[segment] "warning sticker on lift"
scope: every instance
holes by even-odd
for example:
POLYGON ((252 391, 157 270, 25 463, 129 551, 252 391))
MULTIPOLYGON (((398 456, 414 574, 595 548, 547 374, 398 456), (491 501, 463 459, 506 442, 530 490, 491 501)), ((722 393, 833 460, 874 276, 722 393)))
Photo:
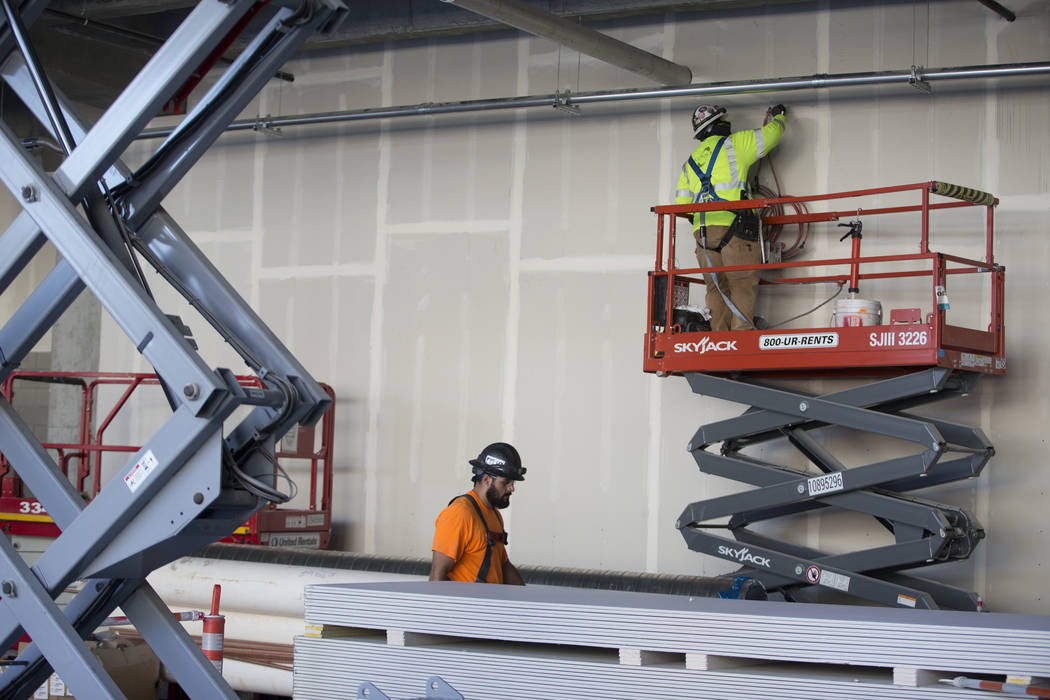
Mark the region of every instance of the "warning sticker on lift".
POLYGON ((808 491, 811 496, 840 491, 844 488, 843 475, 840 471, 808 479, 807 484, 808 491))
POLYGON ((825 586, 848 593, 851 580, 849 576, 842 575, 831 571, 825 570, 821 572, 820 580, 820 584, 825 586))
POLYGON ((897 604, 908 607, 915 608, 917 603, 917 599, 915 597, 903 594, 898 594, 897 599, 897 604))
POLYGON ((960 365, 964 367, 989 368, 993 365, 993 358, 985 355, 969 353, 960 353, 960 365))
POLYGON ((764 335, 760 336, 758 346, 760 350, 795 349, 826 348, 838 347, 839 333, 831 333, 811 333, 764 335))
POLYGON ((816 566, 811 565, 806 568, 805 576, 807 581, 812 584, 818 584, 845 592, 848 592, 851 579, 850 577, 832 571, 822 570, 816 566))
POLYGON ((145 454, 140 458, 124 478, 125 484, 133 494, 144 483, 151 473, 158 465, 158 461, 151 450, 147 450, 145 454))

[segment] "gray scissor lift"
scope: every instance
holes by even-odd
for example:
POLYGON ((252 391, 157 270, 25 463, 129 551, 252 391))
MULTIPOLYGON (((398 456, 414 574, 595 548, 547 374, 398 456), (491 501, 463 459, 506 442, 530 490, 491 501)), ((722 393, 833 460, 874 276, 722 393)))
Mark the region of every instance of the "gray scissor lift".
POLYGON ((977 476, 995 451, 980 429, 902 412, 928 402, 968 394, 980 375, 937 367, 827 395, 819 396, 699 373, 685 375, 694 393, 751 404, 743 415, 700 427, 688 447, 702 472, 740 481, 757 488, 688 505, 676 523, 691 550, 739 562, 769 589, 789 589, 802 585, 818 585, 891 606, 977 610, 976 594, 900 571, 968 557, 985 532, 965 509, 903 494, 910 491, 977 476), (783 542, 747 529, 749 525, 831 506, 872 516, 893 535, 894 543, 836 555, 783 542), (916 453, 848 468, 809 432, 831 426, 912 443, 918 447, 916 453), (821 472, 821 476, 742 455, 742 450, 783 438, 821 472), (710 525, 710 521, 729 517, 728 524, 710 525), (722 443, 717 453, 708 450, 714 443, 722 443), (716 534, 727 529, 735 539, 716 534))
POLYGON ((0 330, 0 380, 12 372, 80 293, 87 287, 161 377, 173 414, 90 503, 86 504, 9 403, 0 398, 0 449, 63 532, 30 568, 24 563, 5 536, 0 538, 0 649, 8 649, 24 630, 33 641, 0 676, 0 698, 28 698, 54 668, 78 698, 124 698, 82 640, 116 607, 121 607, 178 682, 193 698, 237 697, 143 579, 154 569, 229 534, 268 501, 281 497, 274 489, 274 444, 292 426, 318 421, 331 399, 161 207, 159 203, 310 34, 333 26, 346 12, 340 1, 273 2, 264 10, 273 16, 144 166, 132 172, 118 157, 200 65, 263 4, 247 0, 203 0, 110 107, 90 128, 49 84, 24 33, 48 5, 44 0, 1 0, 6 20, 0 27, 0 71, 4 80, 64 147, 67 155, 55 173, 44 172, 5 123, 0 125, 0 178, 24 209, 0 238, 0 294, 49 240, 60 260, 0 330), (153 300, 135 258, 141 256, 215 327, 264 383, 265 390, 243 390, 229 369, 212 369, 153 300), (84 581, 81 592, 62 610, 54 600, 72 581, 84 581), (241 406, 252 406, 239 421, 223 424, 241 406))

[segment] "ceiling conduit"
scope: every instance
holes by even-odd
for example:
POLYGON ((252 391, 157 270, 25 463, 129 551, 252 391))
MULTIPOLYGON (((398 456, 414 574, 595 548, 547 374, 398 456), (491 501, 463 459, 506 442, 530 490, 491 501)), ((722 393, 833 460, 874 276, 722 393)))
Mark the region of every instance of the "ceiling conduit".
POLYGON ((674 63, 571 21, 533 7, 518 0, 441 0, 531 34, 547 38, 587 55, 635 73, 665 85, 682 85, 691 82, 692 74, 689 68, 674 63))
MULTIPOLYGON (((774 78, 739 82, 724 82, 659 88, 555 94, 436 103, 262 118, 232 122, 226 131, 265 130, 278 128, 414 116, 424 116, 536 107, 560 107, 593 103, 663 98, 708 96, 893 84, 908 84, 920 86, 924 83, 959 80, 998 79, 1013 77, 1036 77, 1050 75, 1050 62, 1034 62, 931 69, 925 70, 914 68, 906 71, 839 74, 822 74, 805 77, 774 78)), ((174 130, 173 126, 145 130, 136 138, 143 139, 166 137, 174 130)))

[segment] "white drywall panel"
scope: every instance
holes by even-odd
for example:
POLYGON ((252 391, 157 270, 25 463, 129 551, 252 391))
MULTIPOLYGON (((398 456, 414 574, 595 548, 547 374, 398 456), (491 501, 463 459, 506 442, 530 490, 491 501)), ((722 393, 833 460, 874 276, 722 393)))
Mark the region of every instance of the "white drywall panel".
POLYGON ((298 266, 327 265, 336 262, 335 242, 341 235, 342 220, 334 203, 343 197, 344 184, 331 177, 341 159, 339 151, 317 144, 315 148, 307 144, 281 140, 269 144, 265 151, 262 173, 262 264, 267 267, 294 268, 298 266), (311 186, 296 186, 291 183, 309 181, 311 186))
POLYGON ((661 176, 655 156, 659 150, 657 126, 658 113, 594 115, 589 110, 587 115, 570 119, 540 112, 538 119, 529 114, 526 133, 528 154, 524 174, 527 184, 524 194, 522 253, 524 259, 539 258, 549 259, 574 256, 651 255, 655 231, 648 207, 636 207, 621 193, 638 192, 649 198, 661 196, 658 186, 661 176))
POLYGON ((336 284, 332 277, 313 277, 301 276, 282 279, 261 279, 259 285, 259 308, 262 319, 275 330, 288 348, 311 373, 320 377, 323 370, 331 367, 332 348, 336 345, 333 338, 338 332, 336 324, 319 319, 333 319, 336 302, 336 284))
POLYGON ((165 202, 165 207, 186 231, 223 231, 228 233, 251 230, 255 213, 251 205, 253 193, 253 160, 258 141, 255 136, 232 135, 221 149, 209 150, 194 167, 194 177, 182 179, 165 202))
POLYGON ((335 347, 330 350, 329 365, 318 371, 322 381, 331 383, 336 390, 333 495, 333 502, 338 504, 339 520, 333 523, 334 548, 356 551, 364 551, 364 501, 366 490, 366 427, 368 423, 369 357, 373 343, 370 321, 373 297, 373 279, 369 276, 335 278, 335 310, 333 318, 336 330, 334 335, 335 347))
POLYGON ((392 236, 389 242, 389 265, 385 283, 381 342, 382 364, 382 410, 379 416, 374 523, 384 552, 406 554, 429 553, 433 520, 451 497, 470 489, 468 460, 486 443, 500 439, 498 411, 503 399, 504 321, 506 310, 506 234, 441 234, 392 236))
POLYGON ((647 422, 647 378, 631 370, 639 355, 640 337, 621 317, 641 317, 644 306, 644 278, 637 273, 592 271, 572 273, 523 271, 517 411, 523 418, 516 436, 530 470, 516 500, 515 523, 533 523, 527 536, 515 533, 511 551, 519 561, 542 561, 554 566, 624 569, 636 568, 644 556, 645 530, 638 525, 644 509, 646 446, 643 441, 625 442, 620 437, 647 422), (577 540, 588 539, 588 563, 581 562, 577 540))

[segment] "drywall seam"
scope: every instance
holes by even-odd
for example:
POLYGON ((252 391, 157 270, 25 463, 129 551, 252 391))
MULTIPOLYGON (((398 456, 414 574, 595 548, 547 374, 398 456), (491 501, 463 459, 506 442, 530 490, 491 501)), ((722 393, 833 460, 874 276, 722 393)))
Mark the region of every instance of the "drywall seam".
POLYGON ((345 264, 265 267, 256 270, 257 279, 274 280, 281 280, 350 277, 370 277, 376 275, 376 265, 372 263, 349 263, 345 264))
MULTIPOLYGON (((385 233, 385 225, 390 186, 391 144, 388 121, 383 121, 380 126, 379 141, 379 171, 377 180, 376 217, 375 269, 369 343, 368 429, 365 448, 364 551, 371 554, 376 551, 378 511, 378 465, 379 413, 383 390, 382 376, 385 353, 383 346, 384 308, 388 258, 388 239, 385 233)), ((381 88, 383 104, 392 103, 393 63, 391 43, 387 42, 384 50, 381 88)))
MULTIPOLYGON (((646 501, 645 524, 646 529, 645 562, 645 571, 650 573, 659 571, 659 550, 661 514, 660 510, 662 403, 662 392, 663 382, 653 380, 648 383, 648 429, 646 453, 646 501)), ((667 100, 660 105, 660 115, 657 120, 657 138, 660 162, 657 201, 671 197, 674 135, 671 105, 667 100)), ((673 13, 667 13, 664 20, 662 57, 673 60, 677 27, 673 13)), ((652 261, 648 260, 641 269, 647 269, 652 261)))
POLYGON ((408 470, 409 474, 409 483, 413 485, 419 483, 422 466, 426 461, 423 446, 424 424, 424 390, 426 383, 426 360, 427 356, 426 341, 426 335, 421 333, 415 338, 411 391, 411 402, 409 432, 408 440, 409 458, 408 470))
MULTIPOLYGON (((265 159, 266 147, 254 148, 253 156, 252 191, 254 213, 250 229, 250 282, 248 302, 252 308, 257 310, 261 308, 261 273, 264 268, 263 261, 263 254, 265 210, 264 210, 266 199, 264 191, 265 174, 265 159)), ((270 91, 263 91, 260 96, 260 108, 269 107, 270 91)), ((225 234, 220 231, 214 233, 213 237, 218 240, 226 240, 225 234)), ((204 242, 205 238, 198 239, 195 234, 194 240, 204 242)))
POLYGON ((470 437, 468 433, 470 410, 471 385, 470 378, 474 363, 471 351, 473 347, 470 334, 471 322, 475 315, 472 311, 470 298, 467 291, 460 290, 459 295, 459 325, 460 331, 457 374, 459 378, 459 387, 457 409, 458 413, 454 454, 456 456, 453 474, 458 478, 463 473, 462 460, 481 446, 469 443, 470 437))
MULTIPOLYGON (((607 335, 601 341, 601 370, 602 382, 599 390, 600 432, 601 436, 597 451, 599 471, 599 486, 603 494, 609 492, 614 486, 612 463, 613 459, 612 447, 614 442, 613 419, 613 408, 617 400, 613 393, 613 388, 618 386, 620 382, 614 371, 614 353, 613 342, 607 335)), ((607 303, 603 310, 605 324, 611 325, 611 309, 607 303)))
MULTIPOLYGON (((259 217, 253 217, 253 225, 247 229, 224 229, 216 231, 185 231, 199 248, 208 243, 235 243, 240 242, 254 244, 258 239, 258 228, 254 223, 259 217)), ((257 148, 253 158, 259 159, 259 150, 257 148)), ((255 178, 254 182, 258 184, 259 178, 255 178)))
MULTIPOLYGON (((997 130, 998 95, 996 83, 989 83, 986 89, 983 144, 981 159, 987 180, 979 184, 994 193, 999 190, 1000 157, 997 130)), ((974 590, 993 600, 996 592, 988 588, 997 578, 987 576, 989 546, 976 547, 973 557, 972 569, 974 573, 973 586, 974 590)), ((991 523, 991 508, 990 477, 975 480, 975 515, 979 523, 991 523)), ((995 389, 999 382, 986 380, 981 383, 979 405, 981 429, 991 436, 991 412, 995 396, 995 389)), ((986 56, 998 56, 998 33, 1010 25, 990 12, 985 21, 986 56)), ((997 465, 993 462, 989 467, 994 470, 997 465)), ((1000 197, 1000 207, 1004 203, 1000 197)), ((1002 378, 988 377, 993 380, 1002 378)), ((993 257, 996 252, 993 248, 993 257)))
MULTIPOLYGON (((466 174, 467 182, 473 184, 466 190, 466 197, 465 210, 469 219, 475 219, 477 212, 477 191, 479 158, 477 128, 476 120, 471 117, 468 135, 466 166, 466 174)), ((474 41, 471 47, 472 60, 471 65, 471 99, 479 99, 481 95, 481 67, 483 60, 480 42, 474 41)))
POLYGON ((458 220, 440 221, 426 220, 419 222, 386 225, 384 231, 391 235, 434 235, 472 233, 495 233, 503 235, 512 224, 510 219, 474 220, 466 218, 458 220))
POLYGON ((557 258, 528 258, 520 261, 520 272, 528 273, 549 272, 569 272, 592 273, 619 272, 633 272, 642 275, 652 267, 654 259, 649 255, 602 255, 598 256, 568 256, 557 258))
MULTIPOLYGON (((524 113, 518 112, 514 116, 512 178, 510 200, 507 254, 508 295, 505 333, 502 417, 501 431, 504 440, 514 443, 515 434, 520 322, 521 309, 520 285, 524 206, 524 179, 527 149, 527 133, 524 113)), ((522 35, 517 41, 517 89, 521 95, 528 90, 528 75, 530 55, 530 39, 522 35)), ((508 511, 504 516, 506 525, 509 529, 513 514, 508 511)))
MULTIPOLYGON (((430 118, 426 120, 423 130, 423 139, 420 163, 421 172, 420 177, 422 185, 419 204, 420 210, 420 218, 425 221, 431 218, 432 214, 434 195, 433 181, 434 171, 434 119, 430 118)), ((435 42, 431 40, 427 49, 426 101, 431 102, 435 100, 435 92, 437 55, 435 42)))

